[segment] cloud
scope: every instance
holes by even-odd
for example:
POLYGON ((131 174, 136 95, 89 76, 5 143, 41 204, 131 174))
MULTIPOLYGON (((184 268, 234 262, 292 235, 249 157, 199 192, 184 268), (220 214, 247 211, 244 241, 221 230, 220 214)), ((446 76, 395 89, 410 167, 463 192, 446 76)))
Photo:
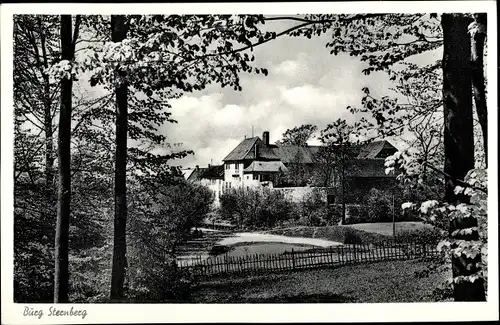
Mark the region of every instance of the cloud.
POLYGON ((280 89, 281 95, 285 103, 294 109, 291 113, 297 118, 301 118, 305 123, 322 124, 327 121, 332 121, 338 118, 349 118, 350 116, 346 108, 351 102, 357 99, 347 91, 332 92, 331 90, 322 87, 307 84, 299 87, 285 88, 280 89))
POLYGON ((307 73, 307 66, 305 66, 302 62, 295 60, 286 60, 281 63, 273 68, 273 72, 279 75, 282 75, 288 77, 293 77, 300 73, 302 74, 307 73))
MULTIPOLYGON (((255 48, 255 65, 269 70, 268 76, 245 73, 240 73, 241 92, 215 85, 211 85, 201 92, 195 92, 172 101, 172 117, 178 120, 179 124, 166 124, 160 129, 170 143, 182 143, 182 149, 193 150, 196 154, 171 163, 186 167, 205 166, 211 161, 217 165, 243 138, 252 136, 252 125, 254 129, 254 135, 261 136, 263 131, 270 131, 270 142, 277 142, 286 130, 304 124, 315 124, 320 129, 337 119, 342 118, 353 124, 356 117, 347 111, 346 106, 359 106, 363 96, 362 87, 368 87, 375 96, 391 95, 389 88, 393 86, 387 75, 382 72, 373 73, 367 76, 361 73, 366 64, 355 57, 344 55, 332 56, 324 46, 325 38, 304 39, 283 37, 255 48)), ((310 144, 319 144, 316 138, 310 144)))

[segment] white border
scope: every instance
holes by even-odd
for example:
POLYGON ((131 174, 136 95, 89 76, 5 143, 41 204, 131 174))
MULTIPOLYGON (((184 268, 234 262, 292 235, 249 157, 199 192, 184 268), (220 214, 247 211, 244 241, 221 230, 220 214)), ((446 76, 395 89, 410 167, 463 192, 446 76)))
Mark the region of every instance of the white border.
MULTIPOLYGON (((9 324, 88 323, 177 322, 314 322, 352 321, 365 322, 390 321, 451 321, 498 320, 498 205, 497 124, 497 52, 496 10, 494 1, 456 1, 379 2, 287 3, 244 3, 174 4, 77 4, 42 4, 38 3, 22 4, 6 4, 1 6, 1 92, 1 127, 2 133, 1 142, 2 244, 1 260, 2 264, 2 323, 9 324), (13 241, 12 237, 13 221, 12 175, 13 161, 12 153, 13 147, 12 117, 13 111, 12 94, 12 15, 41 13, 52 14, 92 14, 171 13, 233 13, 295 14, 300 12, 317 13, 414 12, 474 12, 488 12, 488 73, 489 141, 489 277, 489 301, 484 303, 340 304, 291 304, 197 305, 183 304, 179 305, 143 304, 122 305, 112 304, 71 304, 77 308, 86 308, 88 313, 86 319, 67 317, 63 318, 45 317, 40 319, 22 316, 25 304, 12 304, 13 290, 13 241)), ((51 305, 35 305, 47 311, 51 305)))

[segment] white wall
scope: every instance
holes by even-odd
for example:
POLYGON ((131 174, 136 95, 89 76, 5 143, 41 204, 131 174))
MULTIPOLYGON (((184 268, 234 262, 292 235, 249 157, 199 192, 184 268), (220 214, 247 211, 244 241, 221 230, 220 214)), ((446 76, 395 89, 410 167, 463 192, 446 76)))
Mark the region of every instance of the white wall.
POLYGON ((316 190, 320 190, 323 198, 326 202, 326 192, 324 188, 316 187, 287 187, 285 188, 274 188, 274 190, 282 192, 286 198, 291 200, 294 202, 300 202, 308 195, 312 194, 312 191, 316 189, 316 190))
POLYGON ((223 180, 217 179, 215 180, 203 179, 199 182, 203 185, 208 187, 214 194, 214 206, 217 207, 220 205, 220 196, 222 192, 223 184, 223 180))
POLYGON ((233 187, 237 187, 242 186, 244 182, 243 177, 243 171, 244 167, 243 163, 225 163, 224 166, 224 181, 227 182, 231 183, 232 188, 233 187), (240 177, 233 177, 233 175, 237 175, 240 177), (227 168, 229 164, 229 169, 227 169, 227 168))

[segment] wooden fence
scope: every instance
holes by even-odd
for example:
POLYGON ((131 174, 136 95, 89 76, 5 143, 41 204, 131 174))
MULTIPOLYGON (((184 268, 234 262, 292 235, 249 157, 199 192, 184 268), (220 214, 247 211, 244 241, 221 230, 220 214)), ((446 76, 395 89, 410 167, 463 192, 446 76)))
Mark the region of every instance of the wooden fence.
POLYGON ((386 243, 374 245, 353 244, 328 248, 322 248, 300 251, 292 251, 279 254, 254 254, 242 256, 231 256, 227 254, 205 258, 200 257, 185 261, 178 261, 178 269, 189 271, 195 276, 208 277, 222 275, 243 275, 270 272, 330 267, 359 263, 396 260, 405 260, 426 257, 433 257, 437 255, 436 245, 421 243, 386 243))

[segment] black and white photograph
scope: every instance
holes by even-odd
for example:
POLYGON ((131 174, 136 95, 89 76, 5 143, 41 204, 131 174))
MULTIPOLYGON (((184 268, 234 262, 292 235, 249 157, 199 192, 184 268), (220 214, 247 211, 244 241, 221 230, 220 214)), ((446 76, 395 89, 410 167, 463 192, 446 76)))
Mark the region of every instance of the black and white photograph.
MULTIPOLYGON (((455 303, 477 303, 488 311, 468 318, 498 320, 498 237, 496 21, 495 1, 428 2, 420 5, 379 3, 298 3, 250 4, 209 4, 157 5, 158 10, 115 4, 56 8, 38 4, 37 9, 2 4, 2 310, 12 308, 1 323, 83 323, 100 320, 92 307, 112 307, 117 318, 141 306, 167 321, 176 308, 194 308, 183 317, 190 320, 198 305, 218 320, 231 310, 229 304, 256 307, 271 303, 282 311, 321 305, 331 311, 354 306, 400 306, 434 306, 436 310, 459 307, 455 303)), ((250 316, 233 312, 232 320, 248 321, 250 316)), ((350 317, 380 317, 380 312, 358 316, 353 308, 350 317)))

